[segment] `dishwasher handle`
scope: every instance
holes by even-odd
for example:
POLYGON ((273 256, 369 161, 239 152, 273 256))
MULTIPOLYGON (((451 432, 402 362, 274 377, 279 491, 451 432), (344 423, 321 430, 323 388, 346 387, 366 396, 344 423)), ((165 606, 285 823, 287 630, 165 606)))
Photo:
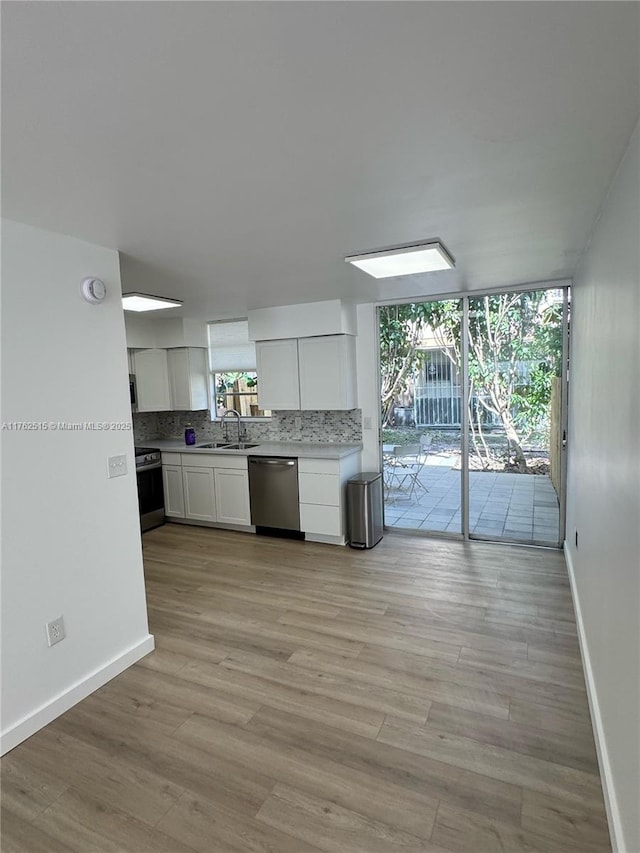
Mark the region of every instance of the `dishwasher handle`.
POLYGON ((287 459, 261 458, 257 458, 253 457, 249 459, 250 464, 268 465, 283 466, 293 466, 296 464, 296 460, 292 459, 288 460, 287 459))

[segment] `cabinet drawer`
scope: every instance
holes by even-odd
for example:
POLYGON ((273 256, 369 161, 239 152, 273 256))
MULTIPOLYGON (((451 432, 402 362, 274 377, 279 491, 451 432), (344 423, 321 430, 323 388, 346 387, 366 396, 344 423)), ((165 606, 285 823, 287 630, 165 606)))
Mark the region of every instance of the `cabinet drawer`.
POLYGON ((340 508, 336 506, 322 506, 300 503, 300 522, 301 528, 305 533, 332 536, 341 536, 341 517, 340 508))
POLYGON ((179 466, 182 464, 181 459, 181 454, 173 452, 165 452, 163 451, 161 455, 163 465, 175 465, 179 466))
POLYGON ((216 469, 231 469, 247 471, 248 469, 248 457, 246 456, 227 454, 222 453, 222 454, 215 455, 213 464, 216 469))
POLYGON ((299 499, 301 503, 323 505, 340 506, 340 482, 338 477, 332 474, 322 474, 301 472, 299 475, 299 499))
POLYGON ((209 454, 183 453, 181 456, 181 462, 183 466, 187 466, 193 468, 208 468, 213 469, 215 463, 214 456, 209 454))
POLYGON ((214 454, 184 453, 182 456, 182 465, 186 466, 204 468, 221 468, 247 470, 248 466, 247 457, 222 453, 214 454))
POLYGON ((299 473, 310 473, 339 475, 340 464, 338 460, 299 458, 298 465, 298 469, 299 473))

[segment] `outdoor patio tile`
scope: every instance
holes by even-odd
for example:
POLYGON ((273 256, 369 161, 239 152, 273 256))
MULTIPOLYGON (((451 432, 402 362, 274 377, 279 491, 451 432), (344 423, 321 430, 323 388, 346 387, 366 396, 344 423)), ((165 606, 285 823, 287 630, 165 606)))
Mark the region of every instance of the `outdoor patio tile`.
POLYGON ((436 521, 430 521, 428 520, 421 524, 419 529, 423 530, 427 530, 438 531, 443 532, 447 530, 448 525, 446 522, 436 521))
POLYGON ((407 519, 423 521, 426 519, 427 515, 424 511, 416 510, 409 510, 401 516, 403 519, 407 519))
POLYGON ((419 525, 417 524, 415 520, 409 519, 397 519, 392 525, 388 525, 395 528, 410 529, 418 529, 419 525))
POLYGON ((481 527, 486 530, 502 530, 504 526, 504 522, 500 521, 488 521, 485 519, 480 519, 476 526, 477 528, 481 527))
POLYGON ((445 510, 437 508, 428 513, 430 518, 437 518, 450 520, 454 513, 454 510, 445 510))
POLYGON ((384 515, 386 520, 401 518, 402 514, 401 512, 394 512, 390 510, 391 509, 385 507, 384 515))

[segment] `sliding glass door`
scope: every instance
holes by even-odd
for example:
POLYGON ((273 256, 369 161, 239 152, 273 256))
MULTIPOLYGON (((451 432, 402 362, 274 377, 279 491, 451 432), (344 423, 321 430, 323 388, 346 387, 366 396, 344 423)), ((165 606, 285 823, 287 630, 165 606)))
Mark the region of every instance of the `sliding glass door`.
POLYGON ((551 545, 560 543, 560 493, 563 418, 562 405, 564 290, 534 290, 474 297, 468 299, 469 455, 470 535, 475 537, 551 545))
POLYGON ((462 463, 461 446, 462 408, 461 365, 462 299, 388 306, 380 307, 382 434, 382 455, 385 490, 385 522, 388 527, 462 535, 461 490, 462 463))
POLYGON ((381 452, 385 485, 385 523, 388 527, 513 542, 558 545, 562 537, 562 492, 565 409, 563 377, 566 357, 567 291, 546 289, 388 306, 379 308, 382 421, 381 452))

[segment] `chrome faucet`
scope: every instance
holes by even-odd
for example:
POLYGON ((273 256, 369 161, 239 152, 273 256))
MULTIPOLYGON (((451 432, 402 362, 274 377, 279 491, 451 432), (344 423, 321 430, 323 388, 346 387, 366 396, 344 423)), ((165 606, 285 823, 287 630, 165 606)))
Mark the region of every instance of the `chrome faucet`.
MULTIPOLYGON (((232 409, 230 410, 226 410, 221 419, 223 423, 229 415, 235 416, 237 423, 237 443, 241 443, 244 436, 241 421, 241 414, 236 410, 232 409)), ((228 440, 228 427, 227 423, 224 423, 224 430, 225 440, 229 441, 228 440)))

